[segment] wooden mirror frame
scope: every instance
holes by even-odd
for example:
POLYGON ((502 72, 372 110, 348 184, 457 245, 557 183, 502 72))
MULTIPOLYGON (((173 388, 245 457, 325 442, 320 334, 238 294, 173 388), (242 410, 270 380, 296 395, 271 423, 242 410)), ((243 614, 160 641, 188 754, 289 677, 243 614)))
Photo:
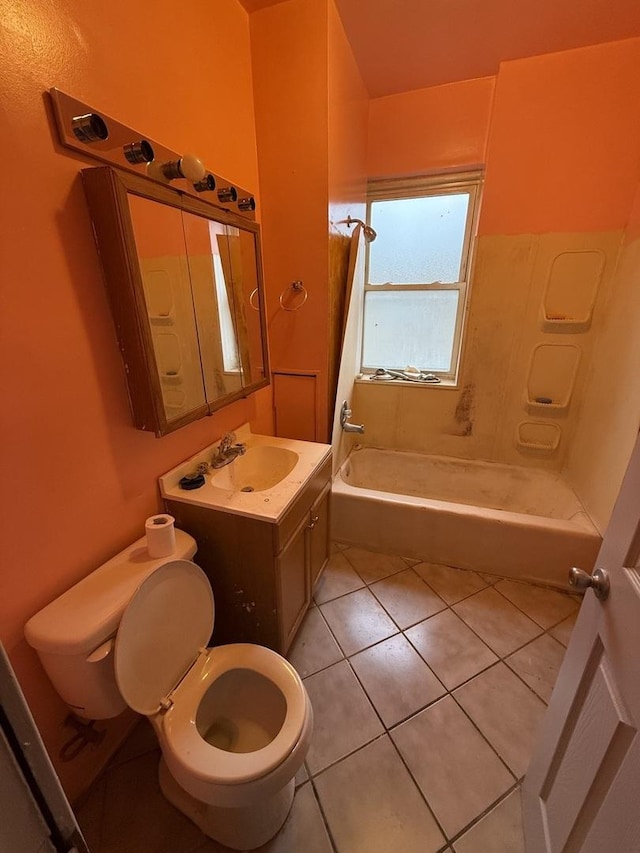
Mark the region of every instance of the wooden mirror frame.
POLYGON ((87 198, 108 296, 125 369, 130 405, 135 425, 138 429, 152 431, 159 437, 174 431, 270 384, 264 290, 261 260, 260 225, 201 199, 194 198, 172 187, 159 184, 145 177, 107 167, 92 167, 81 172, 87 198), (134 195, 254 234, 255 254, 264 378, 244 386, 240 389, 203 404, 174 419, 167 419, 145 297, 128 196, 134 195))

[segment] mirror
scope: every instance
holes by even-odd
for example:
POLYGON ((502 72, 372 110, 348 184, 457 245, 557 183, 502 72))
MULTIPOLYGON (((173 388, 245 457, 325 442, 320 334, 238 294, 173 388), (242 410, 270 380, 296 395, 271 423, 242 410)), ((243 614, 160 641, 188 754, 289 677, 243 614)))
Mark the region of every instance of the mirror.
POLYGON ((136 426, 163 435, 269 384, 258 224, 140 176, 129 175, 107 167, 83 170, 83 178, 128 379, 129 394, 136 426))

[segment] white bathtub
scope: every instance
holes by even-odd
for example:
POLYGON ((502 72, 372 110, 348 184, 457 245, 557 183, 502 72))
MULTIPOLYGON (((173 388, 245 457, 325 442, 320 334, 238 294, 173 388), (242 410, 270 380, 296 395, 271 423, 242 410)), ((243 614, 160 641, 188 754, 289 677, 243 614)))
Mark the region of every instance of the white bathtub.
POLYGON ((569 567, 576 565, 590 572, 602 540, 574 492, 557 473, 503 464, 365 447, 354 449, 337 474, 332 487, 332 534, 335 539, 383 552, 395 553, 432 562, 566 587, 569 567))

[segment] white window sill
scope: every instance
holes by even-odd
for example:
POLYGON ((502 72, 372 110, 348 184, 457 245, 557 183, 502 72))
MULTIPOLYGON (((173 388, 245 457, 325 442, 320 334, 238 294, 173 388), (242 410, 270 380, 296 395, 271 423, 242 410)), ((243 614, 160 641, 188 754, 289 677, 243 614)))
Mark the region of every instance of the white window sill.
POLYGON ((459 389, 459 384, 455 380, 449 379, 442 379, 439 383, 429 382, 420 382, 408 380, 397 379, 389 380, 375 380, 366 375, 361 375, 356 377, 355 382, 359 384, 387 386, 396 386, 422 388, 435 388, 453 390, 459 389))

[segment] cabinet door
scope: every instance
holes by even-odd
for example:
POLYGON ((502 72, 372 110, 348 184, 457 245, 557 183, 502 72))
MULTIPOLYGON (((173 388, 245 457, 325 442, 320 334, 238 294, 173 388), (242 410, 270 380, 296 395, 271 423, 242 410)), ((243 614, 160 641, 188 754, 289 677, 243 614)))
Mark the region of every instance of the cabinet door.
POLYGON ((306 514, 277 559, 277 583, 279 603, 278 609, 279 615, 281 643, 281 654, 286 652, 305 613, 310 602, 309 574, 307 570, 307 550, 308 546, 307 533, 310 518, 306 514))
POLYGON ((311 518, 309 524, 309 555, 310 589, 313 590, 329 558, 330 544, 329 540, 330 522, 330 505, 331 483, 329 483, 311 509, 311 518))

